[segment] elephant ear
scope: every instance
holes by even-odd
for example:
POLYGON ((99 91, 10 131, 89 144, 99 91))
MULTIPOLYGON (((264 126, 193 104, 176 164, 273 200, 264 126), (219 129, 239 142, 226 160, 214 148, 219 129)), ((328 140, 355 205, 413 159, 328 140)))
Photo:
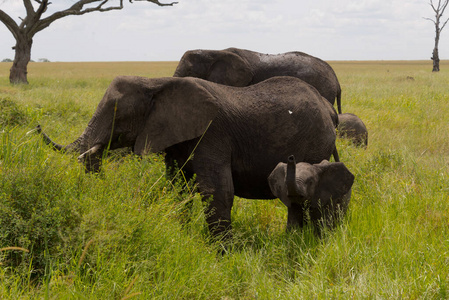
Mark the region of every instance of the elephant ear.
POLYGON ((219 108, 216 98, 199 83, 200 79, 190 78, 169 78, 167 83, 154 92, 150 111, 142 130, 138 134, 134 148, 135 154, 144 154, 148 152, 160 152, 173 145, 199 137, 204 134, 218 113, 219 108))
POLYGON ((248 86, 252 80, 254 75, 252 71, 248 62, 239 56, 233 53, 229 52, 223 51, 211 66, 209 70, 209 74, 207 78, 210 81, 226 85, 239 87, 248 86))
POLYGON ((271 191, 275 197, 280 199, 287 207, 291 207, 291 201, 289 197, 288 198, 288 193, 286 184, 287 164, 280 162, 273 170, 269 176, 268 179, 269 186, 271 191))
POLYGON ((351 188, 354 181, 354 176, 346 167, 343 163, 339 162, 331 163, 324 159, 320 164, 313 165, 318 168, 320 173, 319 178, 320 176, 319 182, 315 190, 315 199, 311 203, 312 207, 318 208, 323 207, 329 204, 331 199, 335 200, 342 199, 351 191, 351 188))

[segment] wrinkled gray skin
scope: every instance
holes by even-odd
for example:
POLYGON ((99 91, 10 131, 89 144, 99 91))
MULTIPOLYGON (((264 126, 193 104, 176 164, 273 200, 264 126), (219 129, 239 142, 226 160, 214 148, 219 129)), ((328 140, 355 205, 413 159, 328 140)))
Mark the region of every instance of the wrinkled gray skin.
POLYGON ((357 116, 350 113, 338 114, 339 121, 338 130, 338 136, 350 139, 355 145, 364 147, 366 148, 368 144, 368 132, 366 127, 362 120, 357 116))
POLYGON ((331 105, 311 86, 296 78, 290 77, 276 77, 255 85, 242 88, 226 86, 196 78, 165 78, 117 77, 110 85, 83 133, 74 143, 66 146, 58 145, 44 135, 44 140, 56 149, 80 152, 79 160, 84 162, 88 171, 98 171, 103 152, 108 146, 112 149, 131 147, 136 154, 165 152, 165 161, 168 170, 185 164, 183 171, 189 179, 195 173, 199 191, 206 200, 213 196, 206 214, 210 230, 214 235, 227 230, 230 226, 234 195, 251 199, 275 199, 266 179, 277 164, 293 154, 299 162, 317 163, 329 158, 335 149, 337 114, 331 105), (187 161, 195 147, 193 159, 187 161))
POLYGON ((324 226, 333 227, 338 219, 346 213, 351 195, 351 188, 354 180, 354 176, 346 167, 342 162, 329 163, 326 159, 318 164, 312 164, 304 162, 300 162, 296 164, 294 156, 290 156, 287 163, 282 162, 277 165, 268 178, 269 183, 272 193, 282 201, 288 208, 288 215, 287 228, 302 227, 310 220, 318 234, 324 226))
POLYGON ((335 72, 329 64, 320 59, 301 52, 290 52, 276 55, 264 54, 247 50, 235 48, 229 48, 222 50, 191 50, 186 52, 181 59, 174 74, 175 77, 197 77, 210 81, 226 85, 243 87, 254 84, 275 76, 293 76, 301 79, 313 86, 333 105, 337 99, 338 112, 341 113, 341 88, 335 72))

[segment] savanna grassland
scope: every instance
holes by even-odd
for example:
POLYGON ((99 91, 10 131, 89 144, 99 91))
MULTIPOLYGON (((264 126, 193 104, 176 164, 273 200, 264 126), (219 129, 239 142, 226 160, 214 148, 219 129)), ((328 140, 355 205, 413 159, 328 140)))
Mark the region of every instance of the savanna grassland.
POLYGON ((355 176, 349 212, 340 225, 321 239, 316 238, 310 228, 291 233, 285 233, 286 209, 279 200, 263 201, 236 199, 233 210, 234 239, 227 254, 219 255, 222 245, 209 241, 200 198, 193 190, 180 193, 179 184, 168 181, 164 176, 163 156, 152 155, 139 159, 122 151, 109 155, 104 164, 104 172, 98 175, 85 174, 75 155, 55 153, 34 134, 26 134, 39 123, 58 143, 69 143, 81 134, 111 80, 117 75, 138 75, 151 77, 172 76, 176 62, 96 63, 30 63, 29 68, 29 86, 11 86, 8 81, 10 63, 0 63, 0 299, 346 299, 351 298, 410 299, 449 299, 449 62, 441 62, 441 73, 432 73, 431 61, 380 61, 376 62, 331 62, 341 83, 343 111, 357 114, 369 129, 369 144, 366 150, 339 139, 337 143, 341 159, 355 176), (184 204, 189 201, 194 203, 189 211, 184 204))

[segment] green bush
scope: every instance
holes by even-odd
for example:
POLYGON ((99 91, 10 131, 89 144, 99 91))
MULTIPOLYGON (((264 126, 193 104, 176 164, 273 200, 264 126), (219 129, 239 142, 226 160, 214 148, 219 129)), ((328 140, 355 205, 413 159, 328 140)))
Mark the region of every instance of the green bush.
POLYGON ((77 236, 74 232, 79 226, 81 219, 80 207, 77 200, 73 196, 65 183, 51 174, 46 167, 33 170, 17 170, 5 174, 0 183, 0 222, 0 247, 20 247, 30 250, 29 254, 22 252, 11 251, 5 252, 4 264, 14 267, 21 266, 27 269, 31 264, 34 274, 42 274, 50 257, 57 258, 64 256, 68 245, 76 242, 77 236))
POLYGON ((18 106, 15 102, 8 98, 0 98, 0 127, 9 126, 24 125, 27 121, 27 117, 25 112, 21 109, 18 106))

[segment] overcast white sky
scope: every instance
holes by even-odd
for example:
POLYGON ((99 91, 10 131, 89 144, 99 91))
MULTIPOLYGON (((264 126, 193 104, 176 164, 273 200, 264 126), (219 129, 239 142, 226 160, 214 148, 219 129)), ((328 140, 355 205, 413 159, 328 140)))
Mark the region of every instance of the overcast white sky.
MULTIPOLYGON (((96 12, 80 16, 71 16, 58 20, 35 36, 32 51, 32 59, 46 58, 53 61, 177 61, 187 49, 223 49, 229 47, 243 48, 266 53, 278 53, 290 51, 302 51, 326 60, 407 60, 430 59, 433 47, 435 32, 434 24, 422 17, 434 18, 434 14, 427 0, 247 0, 178 0, 179 4, 172 7, 159 7, 151 3, 138 2, 130 3, 126 0, 124 10, 102 13, 96 12)), ((0 22, 0 59, 15 57, 12 48, 15 42, 10 32, 0 22)), ((0 0, 0 8, 17 21, 26 14, 21 0, 0 0)), ((449 27, 443 31, 440 43, 440 59, 449 59, 449 27)), ((54 0, 46 14, 51 13, 57 9, 70 7, 76 0, 54 0)), ((160 0, 167 3, 171 0, 160 0)))

